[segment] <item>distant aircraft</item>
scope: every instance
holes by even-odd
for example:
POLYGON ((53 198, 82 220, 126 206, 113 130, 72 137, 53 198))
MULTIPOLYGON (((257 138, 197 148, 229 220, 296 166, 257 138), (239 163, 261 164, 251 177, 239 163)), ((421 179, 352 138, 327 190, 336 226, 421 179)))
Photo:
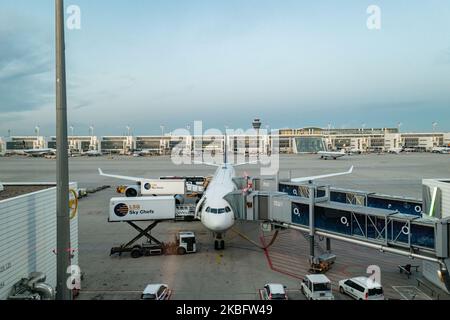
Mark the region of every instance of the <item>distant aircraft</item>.
POLYGON ((82 155, 85 155, 89 157, 95 157, 102 156, 102 153, 96 150, 92 150, 82 153, 82 155))
POLYGON ((403 148, 392 148, 388 150, 388 153, 399 154, 404 151, 403 148))
POLYGON ((351 154, 362 154, 363 152, 363 150, 355 148, 351 149, 350 149, 348 153, 351 154))
POLYGON ((320 154, 320 158, 325 160, 329 159, 333 159, 335 160, 346 155, 345 151, 334 152, 332 151, 322 151, 318 152, 318 154, 319 156, 320 154))
POLYGON ((31 149, 23 150, 23 153, 28 156, 37 157, 42 157, 46 155, 52 155, 56 154, 56 149, 47 148, 45 149, 31 149))
MULTIPOLYGON (((196 207, 196 211, 195 215, 209 231, 213 233, 215 239, 214 246, 216 250, 223 250, 225 246, 224 236, 227 231, 232 228, 236 220, 236 216, 230 204, 225 198, 230 193, 239 189, 233 180, 236 176, 235 171, 235 167, 252 163, 243 163, 235 165, 228 163, 227 150, 225 146, 223 164, 216 164, 196 162, 198 164, 213 166, 218 167, 205 192, 196 207)), ((338 173, 329 174, 291 179, 292 182, 309 182, 315 180, 343 175, 351 174, 353 170, 353 166, 349 171, 338 173)), ((103 176, 132 181, 137 182, 144 180, 146 178, 141 178, 125 176, 106 174, 99 168, 99 174, 103 176)))
POLYGON ((433 153, 437 153, 446 154, 450 153, 450 147, 434 147, 432 150, 433 153))

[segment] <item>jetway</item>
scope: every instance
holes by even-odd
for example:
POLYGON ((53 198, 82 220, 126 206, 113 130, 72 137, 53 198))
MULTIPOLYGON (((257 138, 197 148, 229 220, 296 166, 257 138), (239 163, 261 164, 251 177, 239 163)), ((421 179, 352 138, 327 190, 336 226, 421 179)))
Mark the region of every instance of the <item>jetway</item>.
MULTIPOLYGON (((356 205, 366 206, 368 207, 382 209, 394 210, 404 214, 419 216, 422 216, 423 206, 421 200, 410 198, 387 195, 364 191, 335 188, 330 188, 330 201, 356 205)), ((278 191, 287 193, 292 196, 304 197, 308 198, 308 186, 289 182, 280 182, 278 186, 278 191)), ((324 196, 324 191, 319 189, 318 196, 324 196)))
MULTIPOLYGON (((315 258, 315 236, 343 241, 387 252, 427 261, 436 265, 436 273, 444 285, 442 289, 450 291, 450 279, 446 262, 450 262, 450 218, 440 219, 422 214, 422 202, 411 199, 395 197, 338 189, 332 189, 326 185, 308 184, 285 185, 286 189, 290 187, 289 192, 267 191, 262 190, 250 192, 238 191, 228 194, 225 198, 230 204, 239 219, 265 222, 275 226, 295 229, 309 234, 310 246, 310 257, 315 258), (420 214, 416 206, 420 206, 420 214)), ((268 185, 274 187, 272 178, 268 185)), ((264 181, 259 181, 259 186, 263 185, 264 181)), ((282 190, 282 184, 278 185, 282 190)))

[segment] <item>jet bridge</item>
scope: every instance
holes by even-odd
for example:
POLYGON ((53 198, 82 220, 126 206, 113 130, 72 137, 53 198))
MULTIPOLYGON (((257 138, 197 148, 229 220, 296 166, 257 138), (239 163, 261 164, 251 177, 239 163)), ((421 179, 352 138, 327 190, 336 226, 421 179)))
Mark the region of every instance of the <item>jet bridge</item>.
MULTIPOLYGON (((309 234, 310 244, 310 257, 315 257, 315 236, 333 239, 368 247, 382 251, 424 260, 438 265, 440 279, 445 285, 444 289, 450 292, 450 280, 446 263, 450 261, 449 235, 450 231, 450 218, 440 219, 416 214, 404 214, 391 205, 391 209, 367 206, 367 202, 348 203, 332 201, 332 191, 329 186, 310 184, 296 186, 298 193, 294 196, 283 192, 263 191, 248 192, 238 191, 228 194, 225 198, 230 204, 239 219, 265 222, 279 227, 296 229, 309 234)), ((394 198, 390 200, 406 201, 403 199, 394 198)))

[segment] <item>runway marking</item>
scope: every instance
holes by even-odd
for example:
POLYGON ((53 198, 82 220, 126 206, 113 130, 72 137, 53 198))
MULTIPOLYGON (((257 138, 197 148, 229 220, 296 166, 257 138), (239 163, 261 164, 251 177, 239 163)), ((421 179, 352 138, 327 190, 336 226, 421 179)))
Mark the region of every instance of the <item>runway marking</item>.
POLYGON ((417 297, 418 299, 419 300, 434 300, 418 288, 414 286, 393 286, 391 287, 405 299, 403 300, 416 300, 417 297))

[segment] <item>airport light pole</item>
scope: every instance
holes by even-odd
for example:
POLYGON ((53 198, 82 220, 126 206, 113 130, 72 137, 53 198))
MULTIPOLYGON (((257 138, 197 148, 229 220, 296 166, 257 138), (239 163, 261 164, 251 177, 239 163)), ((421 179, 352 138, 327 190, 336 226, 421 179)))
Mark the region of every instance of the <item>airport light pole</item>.
POLYGON ((69 184, 68 161, 67 117, 66 75, 65 68, 65 48, 64 29, 65 25, 64 20, 64 0, 55 0, 56 30, 56 131, 57 153, 57 245, 56 254, 57 252, 57 277, 56 300, 72 300, 72 296, 71 291, 66 284, 68 276, 67 270, 71 264, 70 249, 70 230, 69 207, 69 184))

